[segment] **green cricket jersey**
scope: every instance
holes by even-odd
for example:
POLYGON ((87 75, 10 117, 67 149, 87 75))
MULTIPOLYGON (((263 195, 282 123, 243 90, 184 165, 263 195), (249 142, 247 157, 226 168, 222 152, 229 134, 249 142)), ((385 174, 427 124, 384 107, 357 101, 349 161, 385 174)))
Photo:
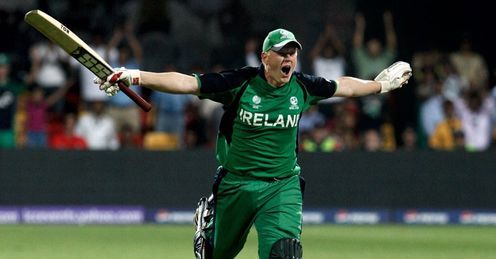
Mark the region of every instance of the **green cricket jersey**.
MULTIPOLYGON (((329 81, 325 79, 300 73, 294 73, 289 82, 280 88, 275 88, 268 84, 264 76, 263 67, 257 68, 246 67, 241 69, 216 73, 203 74, 198 76, 201 94, 199 98, 207 98, 224 104, 228 107, 234 107, 233 116, 228 122, 229 132, 221 132, 217 145, 217 157, 220 164, 231 173, 244 176, 249 176, 257 178, 285 178, 299 173, 296 151, 297 145, 298 125, 301 114, 318 101, 330 97, 335 93, 337 85, 335 81, 329 81)), ((227 120, 223 118, 223 124, 227 120)))

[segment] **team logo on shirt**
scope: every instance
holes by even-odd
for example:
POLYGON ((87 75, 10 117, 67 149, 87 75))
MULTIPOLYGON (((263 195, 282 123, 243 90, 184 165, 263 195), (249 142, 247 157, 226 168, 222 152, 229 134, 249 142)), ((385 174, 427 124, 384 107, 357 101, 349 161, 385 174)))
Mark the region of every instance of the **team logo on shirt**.
POLYGON ((259 96, 255 95, 252 98, 252 102, 253 102, 252 106, 255 110, 256 109, 260 108, 261 98, 259 96))
POLYGON ((289 109, 292 110, 298 110, 299 108, 298 104, 298 100, 297 97, 293 96, 290 99, 290 105, 289 109))

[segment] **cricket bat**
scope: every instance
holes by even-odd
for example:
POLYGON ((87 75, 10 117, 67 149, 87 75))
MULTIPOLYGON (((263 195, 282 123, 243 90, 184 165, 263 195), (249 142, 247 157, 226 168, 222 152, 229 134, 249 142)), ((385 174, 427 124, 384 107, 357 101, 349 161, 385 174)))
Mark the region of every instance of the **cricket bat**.
MULTIPOLYGON (((98 54, 74 33, 58 21, 40 10, 32 10, 26 13, 24 20, 50 40, 59 46, 99 78, 104 80, 113 73, 112 67, 98 54)), ((144 110, 148 112, 151 108, 151 104, 149 103, 133 91, 123 83, 118 84, 119 89, 123 92, 144 110)))

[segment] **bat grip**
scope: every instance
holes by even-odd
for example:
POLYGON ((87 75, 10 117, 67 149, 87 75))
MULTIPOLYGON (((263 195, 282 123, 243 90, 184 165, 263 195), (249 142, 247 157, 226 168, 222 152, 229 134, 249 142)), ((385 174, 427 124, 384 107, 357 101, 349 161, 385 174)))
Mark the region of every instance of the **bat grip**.
POLYGON ((119 89, 123 92, 139 106, 146 112, 150 111, 152 107, 150 103, 149 103, 140 96, 133 91, 123 83, 121 81, 118 85, 119 89))

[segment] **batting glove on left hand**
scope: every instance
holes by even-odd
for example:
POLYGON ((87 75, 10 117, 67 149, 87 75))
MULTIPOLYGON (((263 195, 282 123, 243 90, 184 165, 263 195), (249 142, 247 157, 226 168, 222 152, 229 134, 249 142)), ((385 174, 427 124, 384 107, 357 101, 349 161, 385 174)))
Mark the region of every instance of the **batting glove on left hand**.
POLYGON ((374 80, 379 82, 381 85, 381 93, 385 93, 398 88, 401 88, 403 85, 408 83, 408 81, 412 75, 412 70, 409 64, 403 61, 399 61, 394 63, 390 66, 382 71, 374 80))
POLYGON ((105 81, 99 78, 94 78, 94 83, 99 85, 100 90, 104 91, 108 96, 113 96, 119 92, 118 84, 121 83, 128 87, 132 85, 140 85, 140 70, 134 69, 126 69, 123 67, 119 68, 115 68, 113 73, 107 77, 105 81))

